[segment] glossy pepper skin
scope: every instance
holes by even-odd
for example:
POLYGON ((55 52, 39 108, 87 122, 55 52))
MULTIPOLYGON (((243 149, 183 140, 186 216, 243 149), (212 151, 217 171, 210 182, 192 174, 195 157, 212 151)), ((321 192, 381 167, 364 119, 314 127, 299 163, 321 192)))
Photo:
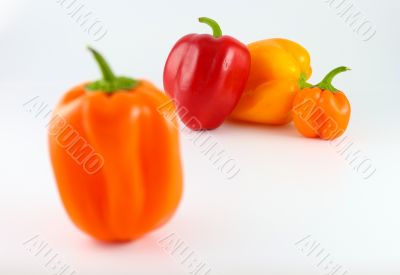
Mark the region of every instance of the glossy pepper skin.
POLYGON ((310 84, 296 95, 293 106, 293 120, 297 129, 304 137, 315 138, 317 137, 326 140, 332 140, 342 135, 347 128, 350 119, 351 109, 350 103, 344 93, 332 86, 331 82, 336 75, 349 69, 345 67, 338 67, 330 72, 320 83, 314 86, 310 84))
POLYGON ((49 130, 49 143, 51 160, 62 201, 69 216, 79 228, 96 239, 106 241, 126 241, 135 239, 165 223, 172 215, 176 209, 180 200, 182 191, 182 176, 178 140, 178 133, 176 121, 168 121, 156 108, 170 101, 169 97, 160 91, 147 81, 114 76, 112 72, 100 54, 94 50, 90 49, 100 65, 104 78, 99 81, 80 85, 67 92, 54 111, 49 130), (96 169, 92 169, 96 162, 84 161, 87 156, 83 144, 87 143, 93 149, 101 163, 96 169), (81 139, 75 142, 70 136, 72 131, 81 139))
POLYGON ((312 70, 310 66, 310 56, 306 49, 300 45, 292 41, 284 39, 268 39, 252 43, 248 46, 251 56, 252 63, 249 78, 244 92, 238 104, 231 115, 232 119, 245 122, 258 123, 272 125, 283 125, 291 122, 291 110, 294 97, 300 88, 299 83, 300 78, 306 80, 311 76, 312 70))
POLYGON ((178 112, 182 121, 190 128, 194 130, 207 130, 219 127, 230 114, 240 99, 248 77, 250 68, 250 55, 245 45, 230 36, 223 36, 220 28, 216 22, 208 18, 200 18, 199 21, 208 24, 213 28, 214 34, 190 34, 180 39, 172 49, 167 60, 164 71, 164 87, 166 91, 174 100, 178 106, 178 112))

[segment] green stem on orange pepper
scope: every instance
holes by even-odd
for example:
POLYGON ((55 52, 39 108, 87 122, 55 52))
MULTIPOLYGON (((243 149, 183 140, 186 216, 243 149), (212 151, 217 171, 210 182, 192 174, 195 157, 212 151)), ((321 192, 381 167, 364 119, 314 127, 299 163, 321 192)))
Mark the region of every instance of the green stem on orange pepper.
POLYGON ((305 74, 303 73, 301 73, 298 83, 298 85, 301 91, 301 89, 309 88, 313 87, 313 85, 307 82, 307 78, 305 74))
POLYGON ((350 70, 350 68, 343 66, 336 68, 329 72, 321 82, 316 85, 313 86, 316 87, 317 87, 323 90, 328 90, 334 93, 338 92, 339 90, 335 88, 332 84, 332 81, 335 76, 340 73, 350 70))
POLYGON ((115 76, 111 68, 105 59, 99 52, 89 46, 88 49, 93 55, 99 67, 102 74, 102 79, 90 83, 86 85, 86 91, 98 91, 102 92, 111 93, 118 91, 125 90, 131 90, 140 83, 138 81, 132 78, 124 77, 123 76, 119 77, 115 76))

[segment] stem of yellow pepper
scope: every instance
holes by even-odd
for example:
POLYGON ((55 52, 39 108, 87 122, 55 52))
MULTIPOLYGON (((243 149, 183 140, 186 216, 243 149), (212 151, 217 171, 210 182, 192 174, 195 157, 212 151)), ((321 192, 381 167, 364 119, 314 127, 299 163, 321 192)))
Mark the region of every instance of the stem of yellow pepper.
POLYGON ((91 52, 97 63, 99 67, 102 74, 102 79, 90 83, 86 85, 86 91, 93 91, 111 93, 126 90, 131 90, 140 83, 133 78, 123 77, 119 77, 115 76, 111 68, 105 59, 99 52, 92 48, 88 47, 89 51, 91 52))
POLYGON ((202 17, 198 19, 200 21, 198 22, 204 23, 208 25, 212 28, 213 32, 214 39, 215 38, 220 38, 222 35, 222 31, 219 25, 215 20, 206 17, 202 17))

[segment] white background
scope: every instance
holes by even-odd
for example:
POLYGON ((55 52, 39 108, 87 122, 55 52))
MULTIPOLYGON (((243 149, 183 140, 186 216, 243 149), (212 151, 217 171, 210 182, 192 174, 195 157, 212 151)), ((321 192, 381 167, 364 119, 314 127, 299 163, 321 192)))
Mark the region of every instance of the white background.
POLYGON ((85 7, 101 20, 108 33, 101 41, 97 42, 69 17, 66 10, 55 0, 42 1, 0 0, 0 117, 1 121, 0 164, 0 274, 51 274, 42 256, 33 256, 22 243, 38 234, 77 274, 188 274, 188 269, 160 247, 157 241, 171 233, 177 234, 212 270, 211 274, 260 274, 321 275, 327 273, 313 256, 307 257, 295 243, 308 235, 330 254, 332 261, 343 266, 340 275, 346 270, 351 274, 400 274, 400 240, 399 119, 399 93, 400 3, 394 0, 372 1, 348 0, 372 25, 378 33, 366 43, 337 15, 338 11, 323 0, 248 1, 121 1, 84 0, 85 7), (150 80, 161 87, 163 66, 169 51, 178 38, 188 33, 210 31, 208 27, 196 22, 198 16, 207 16, 217 19, 225 33, 236 37, 246 43, 273 37, 285 37, 301 43, 311 52, 314 73, 311 82, 316 82, 332 68, 342 65, 351 67, 352 71, 340 75, 335 82, 336 86, 344 90, 352 104, 352 119, 346 135, 354 142, 354 147, 370 159, 378 171, 366 181, 330 143, 299 136, 292 125, 279 128, 228 123, 211 133, 225 151, 237 161, 241 171, 233 180, 227 180, 186 136, 181 138, 185 180, 184 197, 177 213, 167 225, 137 241, 122 245, 105 245, 92 240, 77 230, 67 217, 59 199, 48 156, 45 122, 25 110, 23 103, 38 95, 51 108, 68 88, 83 81, 98 78, 99 72, 85 46, 91 44, 105 54, 116 72, 150 80))

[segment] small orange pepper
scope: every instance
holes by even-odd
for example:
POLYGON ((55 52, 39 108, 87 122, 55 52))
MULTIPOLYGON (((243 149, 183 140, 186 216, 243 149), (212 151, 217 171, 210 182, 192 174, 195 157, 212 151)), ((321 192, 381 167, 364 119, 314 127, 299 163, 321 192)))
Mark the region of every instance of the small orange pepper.
POLYGON ((296 127, 299 132, 306 137, 314 138, 318 137, 325 140, 332 140, 343 134, 347 127, 350 119, 351 108, 348 100, 344 93, 335 88, 331 83, 334 77, 340 73, 349 70, 347 67, 338 67, 330 72, 319 84, 312 86, 314 85, 307 84, 305 88, 296 95, 293 106, 293 120, 296 127))
POLYGON ((251 56, 251 66, 249 79, 243 94, 238 104, 231 115, 232 119, 241 121, 259 123, 273 125, 283 125, 291 122, 291 112, 294 96, 300 88, 299 83, 301 76, 306 80, 311 76, 312 70, 310 66, 310 56, 306 49, 294 42, 286 39, 268 39, 252 43, 248 46, 251 56))
POLYGON ((135 239, 165 223, 175 211, 180 201, 182 190, 182 176, 178 137, 178 126, 176 120, 168 120, 158 111, 158 107, 170 101, 169 97, 160 91, 147 81, 115 76, 102 56, 96 51, 90 48, 104 75, 102 80, 80 85, 67 92, 54 111, 49 128, 49 145, 52 164, 61 197, 66 210, 73 222, 82 230, 96 239, 107 241, 126 241, 135 239))

